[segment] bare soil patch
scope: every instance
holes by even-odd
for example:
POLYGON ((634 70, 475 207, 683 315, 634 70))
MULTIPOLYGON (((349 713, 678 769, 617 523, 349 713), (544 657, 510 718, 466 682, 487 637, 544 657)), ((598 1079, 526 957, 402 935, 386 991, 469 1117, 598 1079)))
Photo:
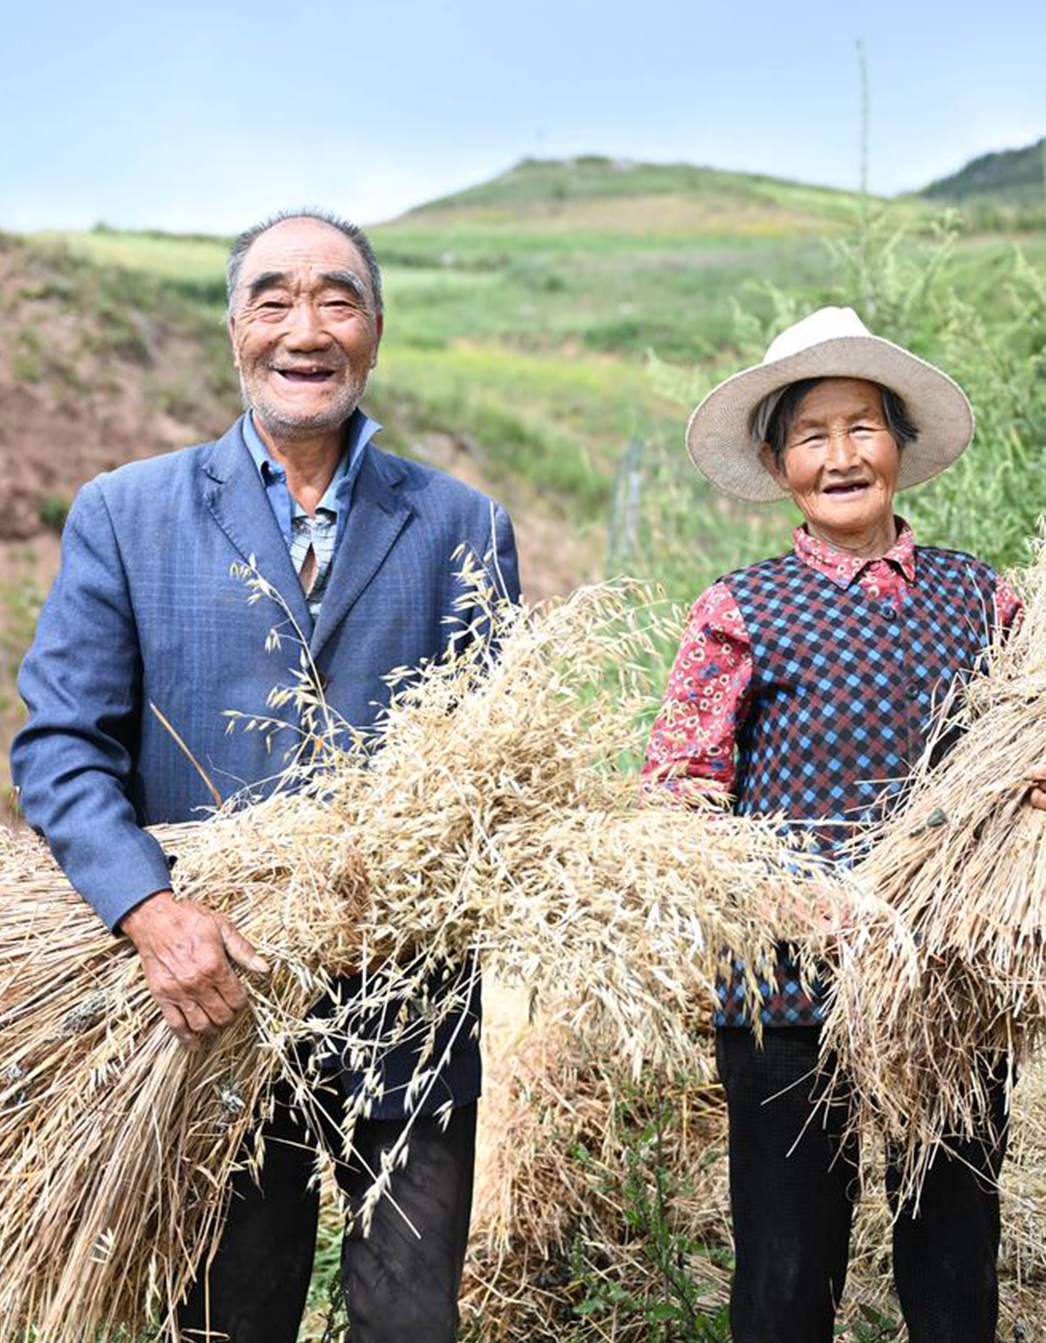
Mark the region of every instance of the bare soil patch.
MULTIPOLYGON (((8 747, 24 713, 13 683, 40 606, 58 570, 60 518, 82 484, 101 471, 218 436, 239 412, 237 390, 218 315, 149 283, 0 235, 0 303, 6 316, 0 332, 0 813, 9 805, 8 747)), ((528 490, 493 490, 514 516, 526 594, 533 600, 564 592, 598 573, 603 554, 603 537, 573 530, 553 501, 528 490)), ((461 435, 434 433, 413 435, 408 422, 398 426, 413 455, 483 490, 490 490, 482 444, 461 435)))

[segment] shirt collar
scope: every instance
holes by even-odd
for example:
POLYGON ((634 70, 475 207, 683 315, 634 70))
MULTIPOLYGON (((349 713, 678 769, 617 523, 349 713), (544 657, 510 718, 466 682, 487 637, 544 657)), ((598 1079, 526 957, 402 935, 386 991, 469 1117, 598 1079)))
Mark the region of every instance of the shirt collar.
POLYGON ((895 566, 909 582, 915 582, 915 545, 914 534, 906 521, 899 517, 895 519, 897 538, 893 546, 883 556, 874 558, 857 556, 836 550, 824 542, 808 533, 804 525, 795 528, 793 535, 794 550, 799 559, 843 588, 849 587, 865 568, 874 563, 885 561, 895 566))
MULTIPOLYGON (((355 480, 356 470, 364 448, 382 427, 358 408, 346 423, 343 451, 334 475, 318 506, 336 513, 355 480)), ((254 422, 253 413, 248 410, 243 419, 243 439, 266 485, 273 479, 285 479, 285 470, 272 460, 254 422)))

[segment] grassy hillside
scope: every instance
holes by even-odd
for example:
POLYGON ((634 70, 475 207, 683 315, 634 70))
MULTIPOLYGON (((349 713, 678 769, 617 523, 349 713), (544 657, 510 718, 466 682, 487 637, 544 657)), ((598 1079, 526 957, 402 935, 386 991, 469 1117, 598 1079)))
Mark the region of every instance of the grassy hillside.
MULTIPOLYGON (((717 572, 777 544, 786 531, 783 513, 742 510, 711 494, 681 453, 682 428, 689 408, 717 377, 761 356, 769 336, 794 317, 824 301, 854 303, 876 327, 970 377, 987 430, 1008 411, 999 399, 1000 340, 1024 357, 1036 343, 1017 294, 1042 278, 1046 238, 1023 237, 1020 263, 1002 224, 942 223, 925 201, 864 201, 850 193, 681 165, 650 165, 586 158, 564 162, 525 161, 492 181, 434 202, 371 230, 386 273, 388 328, 367 405, 385 423, 387 445, 442 465, 493 491, 534 529, 526 561, 537 591, 552 591, 610 563, 662 576, 681 599, 717 572)), ((38 236, 9 245, 8 324, 0 339, 0 380, 29 403, 20 439, 41 442, 48 467, 22 486, 22 518, 58 511, 83 475, 135 452, 160 450, 211 432, 235 413, 238 400, 224 333, 223 268, 228 239, 100 230, 38 236), (70 448, 97 437, 96 455, 70 448)), ((957 542, 971 544, 969 518, 959 526, 954 499, 942 528, 957 542)), ((1038 497, 1034 490, 1023 500, 1004 548, 1008 555, 1038 497)))
MULTIPOLYGON (((539 490, 566 515, 598 525, 607 515, 616 462, 629 439, 677 440, 684 412, 649 373, 649 357, 686 371, 688 393, 695 395, 720 371, 743 359, 751 323, 772 326, 780 314, 780 292, 807 307, 837 290, 854 302, 906 259, 916 274, 937 255, 933 209, 918 201, 864 201, 853 193, 681 164, 644 164, 591 156, 565 161, 525 160, 491 181, 442 198, 372 230, 387 275, 387 336, 369 402, 389 426, 387 441, 407 452, 419 434, 448 434, 479 462, 484 478, 500 491, 539 490), (879 278, 868 273, 868 218, 878 218, 879 278)), ((62 248, 133 285, 144 280, 191 307, 214 334, 222 326, 224 239, 123 233, 105 228, 83 234, 41 235, 32 244, 45 252, 62 248)), ((1012 247, 998 229, 978 233, 968 228, 953 239, 944 273, 956 296, 1000 320, 1007 310, 1012 247)), ((1042 255, 1041 239, 1025 244, 1032 259, 1042 255)), ((227 360, 218 337, 210 358, 227 360)))
MULTIPOLYGON (((522 481, 560 500, 564 510, 595 521, 609 503, 612 466, 627 438, 678 428, 678 414, 653 392, 643 364, 649 350, 681 363, 716 358, 730 346, 734 303, 757 279, 815 281, 827 263, 822 234, 842 231, 855 216, 857 198, 843 193, 681 166, 620 165, 609 159, 589 159, 568 163, 523 163, 487 185, 447 198, 372 231, 387 275, 387 337, 370 399, 396 446, 409 451, 411 435, 432 430, 463 436, 478 445, 494 488, 522 481)), ((40 237, 43 247, 60 244, 97 265, 148 275, 220 320, 225 241, 105 231, 40 237)))
MULTIPOLYGON (((694 221, 704 221, 713 228, 728 226, 731 232, 750 231, 760 236, 775 229, 792 232, 806 228, 821 229, 827 222, 852 220, 860 205, 853 193, 758 175, 730 172, 685 164, 654 164, 591 155, 565 160, 525 159, 491 180, 425 204, 405 216, 405 221, 482 212, 489 219, 508 216, 515 220, 550 221, 563 216, 609 218, 610 206, 628 201, 659 202, 665 209, 654 208, 656 222, 674 220, 676 229, 692 228, 694 221), (607 207, 601 216, 596 212, 599 206, 607 207)), ((641 222, 634 211, 627 215, 637 227, 641 222)))
POLYGON ((1046 137, 1033 144, 1019 149, 985 154, 970 161, 959 171, 937 180, 923 190, 927 198, 958 202, 967 202, 988 197, 1014 204, 1027 205, 1046 205, 1046 137))

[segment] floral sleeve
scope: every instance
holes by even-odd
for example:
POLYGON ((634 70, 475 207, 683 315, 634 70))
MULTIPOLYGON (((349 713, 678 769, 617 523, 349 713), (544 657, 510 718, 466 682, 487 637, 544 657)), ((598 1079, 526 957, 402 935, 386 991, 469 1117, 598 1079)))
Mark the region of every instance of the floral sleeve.
POLYGON ((730 793, 734 785, 736 732, 749 697, 752 674, 752 655, 745 625, 728 586, 718 582, 699 597, 691 610, 667 684, 662 707, 651 733, 643 769, 643 786, 663 785, 683 800, 697 794, 730 793))
POLYGON ((999 627, 1008 632, 1019 626, 1023 616, 1024 607, 1020 599, 1002 576, 996 578, 995 596, 996 618, 999 627))

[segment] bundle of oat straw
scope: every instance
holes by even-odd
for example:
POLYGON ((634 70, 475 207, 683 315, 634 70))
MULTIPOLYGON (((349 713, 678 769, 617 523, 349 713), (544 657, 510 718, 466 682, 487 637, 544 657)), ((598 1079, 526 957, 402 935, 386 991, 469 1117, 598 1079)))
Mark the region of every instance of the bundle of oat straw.
POLYGON ((915 772, 904 805, 860 841, 872 847, 855 874, 866 896, 862 912, 837 939, 838 963, 823 1050, 847 1073, 861 1110, 910 1148, 910 1188, 916 1188, 935 1141, 984 1129, 988 1078, 1012 1076, 1012 1066, 1041 1038, 1046 1019, 1046 814, 1028 805, 1029 773, 1046 763, 1046 549, 1040 547, 1036 561, 1018 580, 1027 606, 1022 624, 1008 639, 999 641, 983 668, 941 710, 935 740, 915 772), (935 745, 945 733, 954 741, 941 763, 934 765, 935 745))
MULTIPOLYGON (((467 996, 477 963, 508 980, 575 1001, 574 1026, 597 1019, 632 1067, 690 1054, 686 1027, 695 993, 709 998, 722 946, 745 951, 753 978, 773 960, 775 939, 801 934, 808 900, 802 856, 785 849, 771 827, 709 811, 638 806, 635 781, 621 765, 642 744, 649 693, 642 665, 655 643, 676 638, 676 618, 643 605, 626 585, 602 585, 531 612, 500 603, 486 590, 485 636, 459 639, 446 659, 402 677, 376 739, 328 729, 307 744, 318 765, 309 775, 296 766, 271 799, 160 832, 164 848, 177 854, 176 892, 228 914, 274 968, 246 983, 252 1009, 199 1054, 186 1053, 169 1035, 128 943, 111 937, 72 891, 36 840, 0 839, 0 1186, 0 1343, 24 1339, 31 1327, 50 1343, 74 1343, 169 1320, 223 1214, 223 1188, 238 1152, 262 1160, 257 1124, 275 1079, 290 1082, 308 1122, 310 1053, 299 1046, 326 1031, 368 1079, 345 1128, 380 1092, 382 1054, 411 1037, 419 1051, 411 1098, 424 1098, 440 1061, 434 1046, 438 1027, 467 996), (364 995, 318 1023, 309 1011, 340 972, 368 966, 364 995)), ((274 697, 302 701, 306 722, 329 722, 306 679, 274 697)), ((386 1170, 376 1174, 364 1218, 389 1188, 386 1170)))

